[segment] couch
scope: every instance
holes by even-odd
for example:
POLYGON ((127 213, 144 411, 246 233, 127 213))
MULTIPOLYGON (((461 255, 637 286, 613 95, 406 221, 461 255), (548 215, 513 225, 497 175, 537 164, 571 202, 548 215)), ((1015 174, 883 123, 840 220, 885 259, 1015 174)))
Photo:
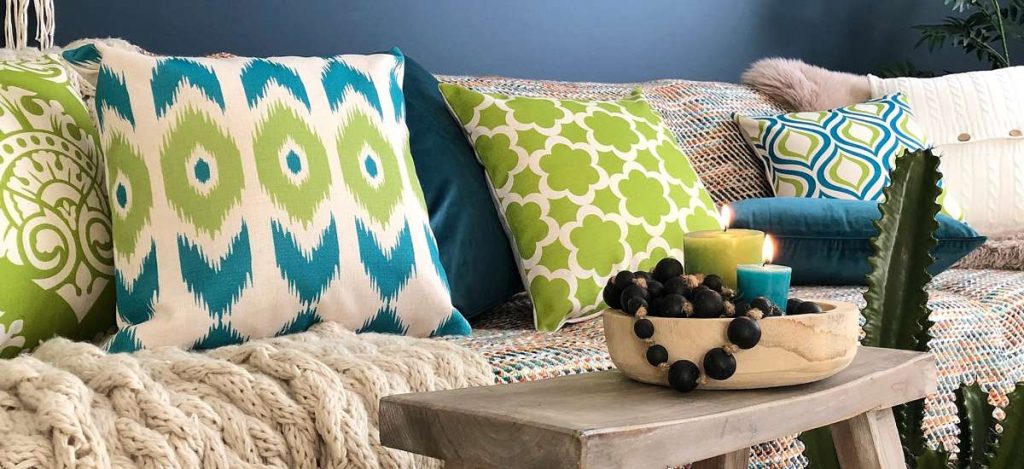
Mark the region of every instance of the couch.
MULTIPOLYGON (((67 461, 92 461, 96 466, 130 464, 132 459, 87 459, 97 450, 67 435, 88 435, 91 427, 115 436, 153 409, 170 409, 167 419, 207 418, 221 431, 237 435, 227 452, 243 448, 249 459, 213 458, 214 451, 184 434, 145 433, 146 441, 120 443, 123 450, 145 452, 144 448, 165 448, 169 456, 152 464, 186 465, 188 461, 230 466, 233 462, 259 461, 269 466, 299 465, 296 461, 348 461, 355 466, 434 466, 437 462, 380 449, 376 434, 375 402, 356 396, 330 415, 353 428, 337 431, 303 405, 290 408, 296 422, 310 422, 305 428, 316 440, 311 454, 292 448, 272 450, 259 444, 289 446, 288 439, 266 437, 272 431, 262 423, 239 424, 213 415, 188 416, 186 409, 206 408, 185 398, 191 389, 209 396, 226 412, 246 422, 263 418, 250 414, 262 385, 287 382, 285 389, 309 391, 313 383, 299 379, 305 372, 334 379, 339 386, 364 373, 377 394, 493 383, 497 385, 612 369, 600 320, 571 324, 554 333, 535 331, 529 299, 522 293, 472 321, 472 336, 430 339, 457 347, 429 349, 439 357, 423 376, 407 378, 409 385, 392 385, 387 369, 375 379, 357 361, 345 362, 344 357, 379 353, 413 343, 373 337, 374 345, 348 344, 350 335, 329 326, 291 338, 269 339, 207 353, 140 353, 140 358, 122 357, 114 360, 125 367, 124 382, 105 384, 112 376, 75 358, 53 356, 56 349, 93 356, 95 349, 70 347, 65 341, 41 347, 42 351, 0 364, 0 371, 19 370, 19 374, 0 375, 0 451, 21 451, 21 468, 67 461), (163 370, 158 365, 171 357, 223 368, 223 381, 204 372, 167 384, 168 373, 180 377, 182 370, 163 370), (466 367, 464 379, 449 379, 442 363, 469 350, 491 374, 479 376, 466 367), (107 408, 111 421, 98 422, 73 405, 47 407, 53 402, 79 399, 107 408), (32 396, 40 381, 57 377, 66 381, 60 399, 32 396), (60 416, 44 426, 18 427, 19 421, 34 412, 60 416), (297 373, 273 365, 278 358, 296 367, 297 373), (370 464, 353 447, 377 455, 370 464), (351 444, 345 438, 358 433, 365 443, 351 444), (344 415, 347 408, 360 414, 359 420, 344 415), (71 446, 80 449, 63 455, 59 449, 71 446), (209 382, 232 383, 223 388, 209 382)), ((1024 271, 952 269, 935 278, 929 288, 933 322, 931 348, 939 362, 939 391, 927 399, 924 431, 931 445, 954 448, 959 434, 953 392, 961 383, 978 382, 996 406, 1006 406, 1006 394, 1024 379, 1024 271)), ((522 93, 591 98, 612 98, 624 95, 636 85, 647 89, 703 178, 715 181, 711 192, 718 203, 754 197, 768 190, 762 180, 742 177, 758 171, 758 161, 746 151, 730 114, 738 108, 763 114, 784 108, 769 97, 744 86, 671 80, 639 84, 614 85, 505 79, 494 77, 439 77, 442 81, 458 83, 483 91, 508 91, 510 85, 522 93), (731 145, 747 159, 722 159, 721 145, 731 145)), ((804 467, 803 446, 795 436, 757 446, 752 453, 751 467, 804 467)), ((801 298, 820 298, 863 303, 861 287, 797 287, 792 294, 801 298)), ((317 410, 342 403, 325 401, 317 410)), ((287 415, 275 415, 276 421, 288 420, 287 415)), ((302 402, 300 396, 280 402, 302 402)))

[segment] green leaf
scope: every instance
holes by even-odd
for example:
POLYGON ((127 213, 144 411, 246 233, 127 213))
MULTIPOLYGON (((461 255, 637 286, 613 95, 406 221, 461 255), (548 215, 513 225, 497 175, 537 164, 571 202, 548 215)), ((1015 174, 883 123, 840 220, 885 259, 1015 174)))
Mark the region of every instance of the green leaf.
POLYGON ((1003 430, 998 439, 998 444, 993 447, 994 452, 989 467, 993 469, 1024 469, 1024 457, 1022 453, 1024 449, 1024 385, 1018 385, 1013 393, 1009 394, 1009 404, 1005 410, 1007 415, 1001 423, 1003 430))
POLYGON ((840 469, 838 458, 834 445, 829 427, 823 427, 804 432, 798 438, 804 443, 805 447, 804 455, 809 459, 809 467, 816 469, 840 469))
POLYGON ((868 288, 864 295, 866 305, 862 312, 866 320, 863 345, 908 350, 923 350, 927 342, 928 314, 926 285, 932 279, 927 269, 935 261, 929 252, 938 244, 934 234, 938 226, 935 216, 941 208, 935 201, 941 193, 938 185, 941 175, 938 170, 939 158, 930 150, 922 150, 897 157, 890 184, 884 191, 885 201, 878 206, 882 216, 874 223, 879 232, 871 241, 875 253, 870 260, 872 270, 867 277, 868 288))

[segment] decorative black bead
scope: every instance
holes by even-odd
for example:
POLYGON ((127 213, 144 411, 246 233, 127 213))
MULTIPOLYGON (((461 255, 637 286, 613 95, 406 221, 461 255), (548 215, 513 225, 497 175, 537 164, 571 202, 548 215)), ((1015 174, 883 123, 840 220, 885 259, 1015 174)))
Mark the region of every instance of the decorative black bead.
POLYGON ((792 315, 797 314, 796 309, 803 301, 797 298, 789 298, 787 302, 786 309, 786 315, 792 315))
POLYGON ((795 314, 799 315, 808 314, 818 314, 823 312, 823 311, 820 305, 812 301, 805 301, 798 305, 795 309, 795 314))
POLYGON ((664 286, 662 291, 662 295, 666 295, 675 294, 683 296, 687 296, 689 294, 690 290, 685 281, 682 277, 676 276, 663 281, 662 282, 664 286))
POLYGON ((681 295, 671 294, 662 297, 655 300, 657 304, 656 309, 660 317, 681 318, 685 317, 683 306, 686 300, 681 295))
POLYGON ((708 288, 700 287, 693 293, 693 303, 694 317, 701 318, 716 318, 721 316, 724 311, 724 303, 720 294, 708 288))
POLYGON ((621 290, 614 285, 613 280, 609 279, 609 280, 602 292, 604 302, 611 308, 616 309, 622 309, 621 298, 621 290))
POLYGON ((705 276, 702 284, 712 290, 721 293, 724 286, 723 281, 721 277, 715 274, 710 274, 705 276))
POLYGON ((696 364, 686 360, 680 360, 675 362, 669 367, 668 374, 668 381, 671 387, 680 392, 686 393, 694 390, 698 386, 700 375, 700 371, 696 364))
POLYGON ((626 304, 624 311, 628 314, 632 315, 636 315, 640 308, 648 309, 648 302, 644 298, 640 297, 634 297, 630 298, 626 304))
POLYGON ((649 347, 646 352, 646 360, 653 366, 657 366, 668 361, 668 352, 666 348, 658 344, 654 344, 649 347))
POLYGON ((633 284, 635 278, 633 273, 629 271, 619 271, 614 278, 614 283, 620 290, 624 290, 628 286, 633 284))
POLYGON ((622 290, 620 298, 620 304, 624 307, 628 305, 630 300, 634 298, 640 298, 646 300, 647 298, 647 291, 638 285, 630 285, 622 290))
POLYGON ((758 296, 750 301, 750 307, 758 309, 762 311, 765 315, 769 315, 773 305, 771 301, 766 297, 762 296, 758 296))
POLYGON ((758 322, 746 316, 742 316, 736 318, 731 321, 727 330, 727 335, 730 342, 742 349, 750 349, 757 345, 762 335, 761 328, 758 322))
POLYGON ((653 322, 645 318, 646 319, 640 319, 635 322, 633 328, 636 336, 641 339, 647 339, 653 337, 655 330, 653 322))
POLYGON ((736 372, 736 362, 735 357, 722 348, 716 348, 709 351, 705 356, 703 361, 704 371, 708 377, 718 380, 724 380, 729 378, 736 372))
POLYGON ((654 279, 663 282, 673 277, 677 277, 683 275, 684 271, 682 263, 674 258, 665 258, 658 262, 653 271, 653 275, 654 279))
POLYGON ((663 285, 661 282, 652 279, 647 282, 647 286, 648 294, 649 298, 656 298, 662 296, 664 289, 663 285))
POLYGON ((645 282, 650 282, 648 281, 654 280, 652 274, 644 271, 638 271, 634 273, 634 278, 637 279, 644 279, 645 282))

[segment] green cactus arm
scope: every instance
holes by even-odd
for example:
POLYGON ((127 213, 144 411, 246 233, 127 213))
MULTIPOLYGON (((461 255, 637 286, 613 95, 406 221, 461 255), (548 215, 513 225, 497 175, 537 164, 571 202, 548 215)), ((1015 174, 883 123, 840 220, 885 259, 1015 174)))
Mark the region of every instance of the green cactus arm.
POLYGON ((955 396, 960 424, 958 463, 958 468, 969 469, 978 469, 987 467, 987 462, 994 437, 993 425, 994 421, 993 414, 994 407, 988 403, 988 394, 981 389, 976 383, 971 385, 963 385, 955 391, 955 396))
POLYGON ((940 208, 936 201, 940 194, 938 185, 941 175, 938 169, 939 159, 931 150, 922 150, 897 157, 890 184, 884 191, 886 201, 878 205, 882 216, 874 223, 880 232, 871 240, 875 253, 870 259, 872 269, 867 278, 868 288, 864 295, 866 306, 862 312, 866 319, 864 345, 909 350, 922 350, 927 341, 927 293, 924 289, 931 278, 926 269, 935 261, 929 252, 938 244, 933 232, 939 227, 935 217, 940 208))
POLYGON ((1013 393, 1009 394, 1009 404, 1005 409, 1006 415, 1000 424, 1003 430, 996 443, 990 448, 993 452, 989 465, 990 469, 1024 469, 1024 385, 1019 384, 1013 393))
MULTIPOLYGON (((929 326, 926 285, 932 279, 927 270, 934 260, 930 253, 937 243, 934 233, 939 226, 935 218, 940 209, 936 201, 940 194, 938 183, 941 178, 938 157, 928 149, 897 156, 895 167, 890 176, 891 181, 884 191, 885 201, 879 205, 881 216, 875 223, 878 233, 871 241, 875 254, 869 260, 872 269, 867 278, 868 288, 864 295, 866 305, 862 312, 866 319, 864 345, 909 350, 923 350, 927 348, 929 326)), ((896 409, 902 441, 909 464, 921 456, 932 457, 925 447, 921 426, 924 412, 922 402, 911 402, 896 409)))

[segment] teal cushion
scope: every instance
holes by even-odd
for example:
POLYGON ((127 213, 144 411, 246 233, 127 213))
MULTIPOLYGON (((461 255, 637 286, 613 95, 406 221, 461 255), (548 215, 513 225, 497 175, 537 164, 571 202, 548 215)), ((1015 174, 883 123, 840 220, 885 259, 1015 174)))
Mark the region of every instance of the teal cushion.
POLYGON ((407 56, 404 84, 411 151, 430 215, 430 224, 437 240, 442 264, 449 277, 453 304, 466 318, 475 316, 503 302, 523 290, 521 278, 507 237, 494 206, 484 173, 458 123, 452 118, 439 91, 436 77, 407 56))
MULTIPOLYGON (((878 232, 872 223, 880 217, 877 202, 845 200, 781 197, 745 200, 731 204, 735 214, 733 227, 761 230, 769 234, 776 240, 775 263, 789 266, 793 269, 792 280, 795 285, 864 285, 866 276, 870 269, 868 259, 873 253, 869 240, 878 232)), ((937 217, 939 227, 936 233, 939 243, 932 253, 936 260, 929 270, 934 276, 942 272, 982 244, 986 239, 969 226, 941 213, 937 217)))

